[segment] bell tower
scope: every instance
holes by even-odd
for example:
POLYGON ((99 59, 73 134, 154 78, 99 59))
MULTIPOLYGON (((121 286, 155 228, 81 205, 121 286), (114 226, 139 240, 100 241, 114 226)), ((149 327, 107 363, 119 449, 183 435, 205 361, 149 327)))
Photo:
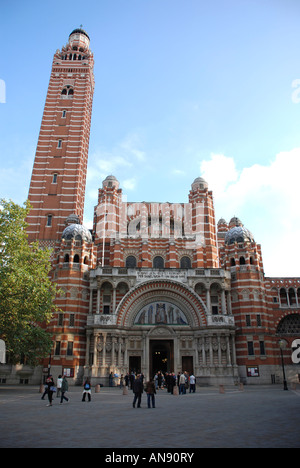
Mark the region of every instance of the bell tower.
POLYGON ((82 224, 83 216, 90 131, 94 85, 94 76, 93 72, 94 60, 90 47, 90 39, 88 35, 83 29, 79 28, 71 32, 67 45, 54 54, 50 79, 38 141, 30 186, 28 199, 32 205, 32 209, 27 219, 29 241, 39 240, 50 245, 58 239, 64 230, 66 218, 72 214, 76 215, 82 224))

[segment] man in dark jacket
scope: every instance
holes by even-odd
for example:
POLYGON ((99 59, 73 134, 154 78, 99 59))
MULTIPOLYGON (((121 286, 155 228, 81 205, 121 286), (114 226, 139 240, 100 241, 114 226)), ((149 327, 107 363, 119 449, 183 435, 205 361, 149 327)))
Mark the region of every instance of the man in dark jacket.
POLYGON ((143 383, 141 379, 141 375, 138 375, 133 384, 133 392, 135 396, 134 397, 133 404, 133 408, 135 408, 136 401, 138 403, 137 406, 139 409, 141 406, 141 402, 143 390, 143 383))

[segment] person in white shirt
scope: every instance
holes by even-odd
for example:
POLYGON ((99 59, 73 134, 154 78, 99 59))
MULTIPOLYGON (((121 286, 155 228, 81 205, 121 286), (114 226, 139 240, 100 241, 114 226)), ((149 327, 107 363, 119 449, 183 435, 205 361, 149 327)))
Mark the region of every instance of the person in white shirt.
POLYGON ((60 395, 62 385, 62 381, 63 379, 61 375, 59 375, 57 379, 57 393, 56 397, 58 398, 60 395))
POLYGON ((196 390, 196 379, 194 375, 192 374, 190 377, 190 394, 193 391, 194 394, 196 390))
POLYGON ((185 388, 186 383, 186 379, 184 374, 182 373, 181 373, 179 381, 179 395, 184 394, 186 394, 186 386, 185 388))

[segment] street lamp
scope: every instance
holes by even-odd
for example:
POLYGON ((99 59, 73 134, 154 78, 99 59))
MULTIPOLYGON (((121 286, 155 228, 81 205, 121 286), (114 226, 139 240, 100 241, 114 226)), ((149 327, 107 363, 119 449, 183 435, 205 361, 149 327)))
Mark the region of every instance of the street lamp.
POLYGON ((280 350, 281 352, 282 368, 283 374, 284 390, 286 391, 288 390, 286 378, 284 362, 283 351, 286 347, 286 341, 284 340, 280 340, 279 343, 280 350))

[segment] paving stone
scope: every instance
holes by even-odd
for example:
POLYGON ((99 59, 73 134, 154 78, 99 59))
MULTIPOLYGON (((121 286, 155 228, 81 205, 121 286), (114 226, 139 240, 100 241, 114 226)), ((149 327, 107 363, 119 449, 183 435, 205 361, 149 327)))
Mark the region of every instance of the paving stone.
POLYGON ((103 388, 99 394, 92 393, 92 403, 81 402, 82 389, 73 386, 69 391, 70 403, 59 404, 60 399, 54 398, 54 407, 47 407, 47 400, 43 401, 36 387, 22 387, 0 386, 0 447, 42 447, 123 448, 162 448, 184 449, 210 447, 265 447, 272 448, 279 447, 300 447, 300 390, 284 392, 280 386, 264 387, 246 387, 242 392, 234 387, 225 389, 225 394, 220 394, 218 388, 197 388, 197 393, 178 396, 170 395, 164 390, 158 392, 155 409, 148 409, 144 393, 141 409, 132 409, 133 394, 130 390, 127 396, 119 388, 103 388))

